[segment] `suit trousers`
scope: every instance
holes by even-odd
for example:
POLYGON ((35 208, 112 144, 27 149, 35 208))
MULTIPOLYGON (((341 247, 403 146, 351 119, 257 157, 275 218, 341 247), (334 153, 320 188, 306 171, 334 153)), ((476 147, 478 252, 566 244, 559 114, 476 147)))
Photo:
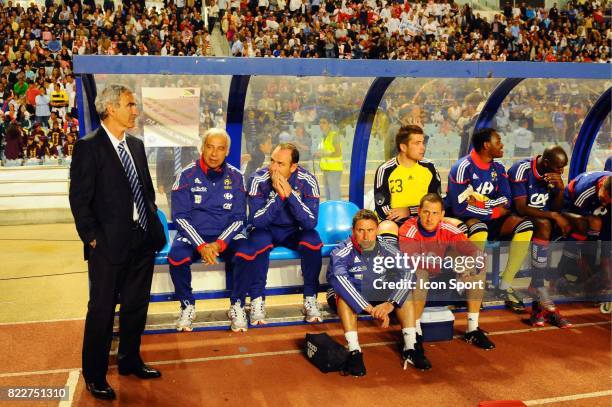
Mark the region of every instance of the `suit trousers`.
POLYGON ((100 249, 89 249, 88 269, 90 288, 90 294, 86 319, 82 354, 83 376, 87 382, 103 380, 107 374, 116 303, 120 303, 119 321, 120 325, 119 334, 120 340, 118 356, 118 364, 127 368, 140 366, 143 362, 140 356, 140 344, 146 321, 150 295, 154 263, 154 252, 146 232, 138 226, 133 226, 131 233, 129 255, 123 263, 113 265, 100 249))

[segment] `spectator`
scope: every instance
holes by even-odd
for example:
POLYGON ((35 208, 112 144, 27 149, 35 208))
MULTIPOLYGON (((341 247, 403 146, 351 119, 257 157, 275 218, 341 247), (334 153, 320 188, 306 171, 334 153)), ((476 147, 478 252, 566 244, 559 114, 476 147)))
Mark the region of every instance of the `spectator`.
POLYGON ((27 108, 30 113, 35 113, 36 100, 36 96, 40 95, 40 89, 32 80, 28 80, 28 88, 25 95, 25 99, 27 108))
POLYGON ((53 90, 50 95, 49 101, 49 105, 55 109, 64 113, 69 102, 69 98, 67 94, 61 87, 60 83, 56 82, 53 85, 53 90))
POLYGON ((49 41, 47 43, 47 48, 50 52, 55 53, 59 53, 62 48, 61 40, 60 42, 56 37, 55 34, 51 33, 51 37, 49 41))
MULTIPOLYGON (((588 4, 574 0, 570 1, 560 11, 555 4, 550 10, 518 4, 514 11, 509 3, 489 21, 473 12, 469 6, 460 8, 456 3, 385 3, 348 1, 338 5, 334 2, 270 0, 210 2, 209 31, 197 7, 198 1, 186 0, 181 14, 171 2, 161 9, 147 8, 136 2, 125 3, 115 14, 113 1, 101 7, 89 0, 81 8, 78 4, 43 7, 33 4, 25 10, 20 6, 0 6, 0 13, 15 13, 22 21, 4 31, 0 44, 0 107, 11 116, 19 116, 22 104, 39 123, 37 98, 43 85, 50 103, 58 82, 69 99, 61 113, 74 111, 76 94, 72 72, 72 56, 92 54, 167 55, 213 55, 209 32, 214 28, 214 11, 217 7, 222 30, 238 54, 247 57, 352 58, 414 60, 513 60, 587 62, 609 62, 612 31, 604 7, 598 2, 588 4), (227 14, 228 7, 235 10, 227 14)), ((303 123, 308 130, 317 115, 316 109, 306 110, 305 106, 327 105, 334 102, 322 93, 294 94, 287 111, 284 94, 276 91, 261 95, 257 104, 259 125, 287 128, 287 137, 293 136, 295 123, 303 123)), ((571 142, 577 131, 573 100, 561 100, 554 114, 550 108, 537 110, 533 117, 537 122, 533 129, 537 141, 558 139, 571 142)), ((448 112, 436 111, 431 123, 444 135, 458 125, 469 130, 476 110, 468 107, 457 97, 449 99, 448 112)), ((207 100, 210 116, 209 125, 224 126, 226 108, 222 97, 207 100)), ((401 103, 390 103, 391 125, 395 124, 398 107, 413 101, 401 97, 401 103)), ((533 106, 543 96, 535 89, 528 94, 534 100, 522 102, 533 106)), ((25 132, 29 132, 28 121, 17 118, 25 132)), ((551 90, 547 95, 556 95, 574 91, 551 90)), ((506 121, 508 132, 514 129, 513 118, 506 121)), ((53 127, 47 115, 44 128, 53 127)), ((578 100, 592 104, 593 100, 578 100)))
POLYGON ((65 120, 63 124, 63 132, 66 134, 73 131, 73 130, 78 132, 79 127, 79 123, 77 118, 73 117, 73 116, 72 112, 67 112, 65 116, 65 120))
POLYGON ((17 83, 13 86, 13 90, 16 98, 21 98, 25 95, 28 88, 28 84, 24 81, 25 74, 21 73, 20 73, 18 77, 17 83))
POLYGON ((31 114, 27 111, 26 106, 25 104, 21 104, 18 109, 16 120, 19 125, 22 129, 30 129, 32 124, 30 118, 31 114))
POLYGON ((40 152, 38 148, 38 138, 36 138, 31 136, 27 138, 27 140, 25 148, 25 158, 28 160, 36 160, 39 158, 40 152))
POLYGON ((341 142, 339 133, 331 128, 330 120, 326 117, 322 117, 319 122, 320 129, 324 137, 319 154, 321 159, 320 163, 320 167, 323 172, 323 176, 325 184, 325 196, 327 200, 341 200, 342 196, 341 185, 341 181, 343 169, 342 152, 341 142))
POLYGON ((64 133, 60 127, 58 121, 56 121, 52 123, 52 128, 50 129, 48 134, 49 142, 56 146, 60 146, 63 144, 64 140, 64 133))
POLYGON ((529 128, 529 118, 525 115, 520 119, 519 126, 512 132, 511 136, 515 143, 513 158, 514 162, 518 159, 522 159, 530 156, 531 152, 532 144, 534 140, 534 134, 529 128))
POLYGON ((66 157, 71 157, 76 140, 77 136, 76 132, 71 132, 66 135, 66 140, 63 145, 62 150, 62 154, 66 157))
POLYGON ((45 128, 49 128, 49 118, 51 114, 49 105, 50 103, 50 99, 44 86, 39 87, 40 94, 35 98, 36 105, 35 114, 35 121, 42 124, 45 128))
POLYGON ((266 158, 271 152, 273 147, 271 134, 267 130, 263 136, 255 139, 254 147, 250 154, 250 159, 248 162, 246 169, 244 173, 246 180, 257 170, 262 167, 264 163, 266 158))
POLYGON ((10 123, 6 129, 6 134, 5 138, 6 142, 4 153, 6 160, 15 160, 23 158, 22 132, 19 126, 14 123, 10 123))

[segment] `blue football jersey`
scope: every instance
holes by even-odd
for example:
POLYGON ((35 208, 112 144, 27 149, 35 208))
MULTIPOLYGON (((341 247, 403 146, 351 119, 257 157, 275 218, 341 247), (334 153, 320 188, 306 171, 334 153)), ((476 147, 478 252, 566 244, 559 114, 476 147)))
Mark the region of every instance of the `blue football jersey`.
POLYGON ((521 160, 511 166, 508 172, 513 199, 521 197, 527 197, 527 206, 547 211, 551 210, 550 203, 553 197, 550 193, 555 191, 549 188, 547 181, 543 178, 543 174, 539 174, 536 167, 536 163, 539 156, 521 160))
POLYGON ((564 192, 564 203, 567 208, 572 211, 584 215, 604 215, 608 209, 604 208, 598 196, 598 191, 607 176, 612 176, 612 172, 606 171, 598 171, 596 172, 589 172, 580 174, 567 185, 564 192))
POLYGON ((485 164, 473 150, 469 155, 461 158, 450 169, 447 196, 447 205, 454 216, 461 219, 475 218, 482 220, 494 219, 499 217, 499 211, 498 206, 510 207, 511 199, 511 193, 507 174, 503 165, 496 161, 485 164), (473 191, 472 196, 476 197, 476 202, 472 204, 462 198, 469 186, 473 191))

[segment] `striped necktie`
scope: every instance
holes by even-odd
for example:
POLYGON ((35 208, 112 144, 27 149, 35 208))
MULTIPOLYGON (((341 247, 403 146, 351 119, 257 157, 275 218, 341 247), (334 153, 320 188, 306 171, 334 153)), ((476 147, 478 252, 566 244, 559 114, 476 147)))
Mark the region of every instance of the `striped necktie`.
POLYGON ((142 186, 140 182, 134 165, 125 148, 125 140, 119 143, 118 148, 119 156, 129 181, 138 215, 138 222, 145 231, 147 230, 147 215, 145 203, 142 186))
POLYGON ((175 177, 179 175, 181 171, 182 167, 181 154, 181 147, 174 147, 174 173, 175 177))

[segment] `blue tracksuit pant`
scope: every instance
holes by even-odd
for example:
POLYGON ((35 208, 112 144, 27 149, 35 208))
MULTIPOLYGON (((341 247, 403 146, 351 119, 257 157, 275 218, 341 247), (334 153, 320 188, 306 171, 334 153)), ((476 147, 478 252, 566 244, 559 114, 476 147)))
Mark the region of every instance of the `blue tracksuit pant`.
POLYGON ((318 291, 319 279, 322 263, 321 248, 323 244, 316 230, 301 230, 294 227, 285 228, 281 227, 273 227, 265 229, 254 229, 250 234, 248 239, 236 250, 234 284, 231 299, 232 305, 237 300, 241 300, 243 304, 248 291, 252 298, 265 297, 265 289, 271 249, 276 246, 282 246, 298 252, 300 256, 302 273, 304 281, 304 296, 314 296, 318 291))

